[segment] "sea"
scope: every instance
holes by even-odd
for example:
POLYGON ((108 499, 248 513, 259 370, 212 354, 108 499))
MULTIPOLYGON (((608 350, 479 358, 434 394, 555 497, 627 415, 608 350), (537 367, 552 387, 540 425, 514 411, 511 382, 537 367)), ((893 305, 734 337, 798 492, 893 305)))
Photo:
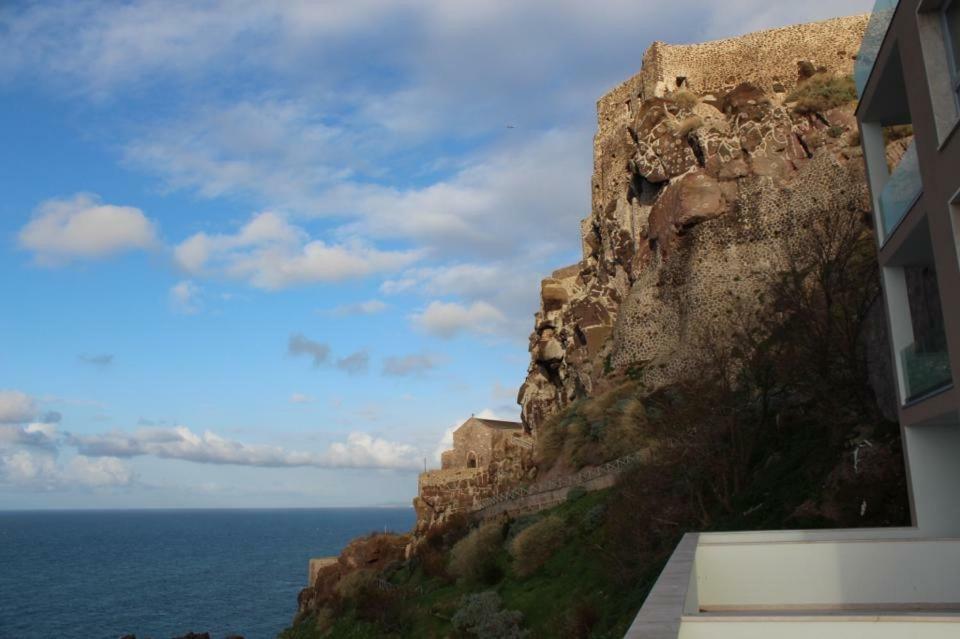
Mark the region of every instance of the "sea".
POLYGON ((407 531, 414 525, 414 511, 409 508, 375 508, 367 509, 77 511, 0 512, 0 639, 115 639, 129 633, 138 638, 167 639, 190 632, 208 632, 213 639, 235 634, 251 639, 272 639, 290 623, 296 611, 297 594, 307 583, 308 558, 336 555, 351 538, 378 530, 407 531))

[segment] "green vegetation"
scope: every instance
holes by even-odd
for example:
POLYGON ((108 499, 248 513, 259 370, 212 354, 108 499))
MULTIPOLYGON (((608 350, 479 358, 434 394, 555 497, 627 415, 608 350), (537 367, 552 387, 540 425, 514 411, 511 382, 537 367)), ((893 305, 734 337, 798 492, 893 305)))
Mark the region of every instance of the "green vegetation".
POLYGON ((461 606, 452 619, 452 624, 455 629, 481 639, 523 639, 528 636, 529 632, 521 628, 523 616, 520 612, 503 610, 501 597, 494 591, 486 591, 481 593, 465 595, 461 601, 461 606))
POLYGON ((497 561, 497 556, 503 540, 503 524, 493 521, 476 528, 455 544, 450 552, 449 573, 455 577, 476 583, 495 583, 503 576, 497 561))
POLYGON ((794 111, 801 114, 814 113, 821 113, 837 107, 851 103, 857 99, 856 87, 852 76, 841 76, 826 72, 819 72, 800 83, 786 98, 787 102, 795 102, 794 111))
POLYGON ((565 521, 559 517, 552 516, 546 518, 527 527, 516 536, 510 545, 509 551, 514 561, 514 570, 516 574, 522 577, 530 576, 540 569, 563 544, 565 536, 565 521))

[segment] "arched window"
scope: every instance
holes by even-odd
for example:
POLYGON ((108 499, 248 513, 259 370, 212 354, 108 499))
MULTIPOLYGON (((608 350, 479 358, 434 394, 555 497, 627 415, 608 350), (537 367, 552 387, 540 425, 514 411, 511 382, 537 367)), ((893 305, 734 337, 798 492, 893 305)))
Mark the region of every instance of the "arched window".
POLYGON ((468 453, 467 460, 467 468, 476 468, 478 464, 477 455, 472 451, 468 453))

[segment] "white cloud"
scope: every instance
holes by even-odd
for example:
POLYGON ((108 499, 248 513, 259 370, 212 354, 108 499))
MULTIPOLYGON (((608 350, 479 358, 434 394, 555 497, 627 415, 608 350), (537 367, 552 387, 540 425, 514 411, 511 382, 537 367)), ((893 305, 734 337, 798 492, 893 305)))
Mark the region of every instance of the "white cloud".
POLYGON ((321 240, 313 239, 301 228, 290 224, 279 214, 266 212, 256 215, 236 233, 212 235, 198 233, 183 241, 174 250, 174 259, 182 269, 195 275, 214 274, 245 281, 258 288, 273 290, 306 284, 341 281, 404 268, 419 259, 422 253, 414 250, 383 251, 357 241, 331 245, 321 240))
POLYGON ((434 451, 434 460, 438 465, 441 461, 442 457, 442 453, 453 448, 454 443, 453 438, 453 433, 461 424, 456 424, 446 429, 443 434, 434 451))
POLYGON ((519 421, 519 406, 516 414, 508 411, 504 411, 501 409, 495 409, 486 408, 478 412, 474 416, 481 419, 487 419, 503 421, 519 421))
POLYGON ((307 394, 299 393, 292 393, 289 399, 290 403, 297 404, 304 404, 311 403, 316 400, 311 396, 307 394))
POLYGON ((198 434, 183 426, 171 428, 143 428, 130 433, 114 432, 98 435, 73 435, 68 440, 69 444, 76 447, 82 455, 93 457, 105 456, 122 458, 148 455, 160 458, 185 460, 199 463, 267 467, 295 467, 408 469, 417 467, 417 450, 409 445, 385 440, 362 433, 351 433, 345 442, 333 442, 325 453, 291 451, 280 447, 262 444, 248 444, 224 438, 210 431, 198 434))
POLYGON ((170 303, 174 310, 180 313, 187 314, 195 314, 201 310, 200 297, 203 289, 190 280, 182 280, 170 288, 169 295, 170 303))
POLYGON ((158 244, 155 225, 136 207, 102 204, 98 196, 90 194, 78 194, 69 199, 53 199, 45 201, 38 207, 29 223, 21 229, 18 237, 21 247, 33 252, 37 263, 45 265, 59 265, 82 259, 96 259, 128 251, 150 249, 158 244))
POLYGON ((135 475, 130 467, 117 458, 107 457, 92 458, 81 455, 77 455, 70 459, 65 465, 62 472, 63 481, 68 484, 78 484, 89 487, 126 486, 134 482, 135 475))
POLYGON ((100 488, 129 486, 135 482, 135 475, 131 468, 118 459, 111 457, 92 458, 81 455, 72 456, 65 464, 58 463, 54 453, 46 452, 38 452, 21 449, 0 450, 0 481, 22 488, 41 490, 74 490, 78 488, 100 488))
POLYGON ((32 397, 20 391, 12 390, 4 390, 0 389, 0 424, 18 424, 30 421, 36 416, 37 412, 36 405, 32 397))
POLYGON ((438 301, 430 303, 422 313, 414 314, 411 318, 415 326, 430 334, 443 338, 450 338, 462 332, 472 332, 484 334, 491 334, 496 333, 502 324, 506 322, 506 316, 498 309, 486 302, 476 302, 468 306, 438 301))
POLYGON ((364 433, 351 433, 345 443, 335 443, 331 445, 326 456, 328 464, 337 467, 374 468, 415 469, 419 468, 419 452, 412 446, 376 438, 364 433))

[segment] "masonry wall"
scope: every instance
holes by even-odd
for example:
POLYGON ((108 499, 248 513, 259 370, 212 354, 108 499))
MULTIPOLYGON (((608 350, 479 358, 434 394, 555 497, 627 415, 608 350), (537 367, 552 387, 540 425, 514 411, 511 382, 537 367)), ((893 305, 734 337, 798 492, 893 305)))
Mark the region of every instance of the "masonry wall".
POLYGON ((644 54, 641 71, 606 94, 598 102, 599 138, 620 119, 621 114, 629 112, 631 100, 659 97, 678 89, 677 78, 685 78, 685 87, 701 96, 728 91, 742 81, 749 81, 768 93, 787 93, 797 85, 797 63, 807 61, 837 73, 850 74, 869 19, 868 15, 838 18, 811 24, 796 25, 749 34, 738 37, 688 45, 671 45, 656 41, 644 54))

